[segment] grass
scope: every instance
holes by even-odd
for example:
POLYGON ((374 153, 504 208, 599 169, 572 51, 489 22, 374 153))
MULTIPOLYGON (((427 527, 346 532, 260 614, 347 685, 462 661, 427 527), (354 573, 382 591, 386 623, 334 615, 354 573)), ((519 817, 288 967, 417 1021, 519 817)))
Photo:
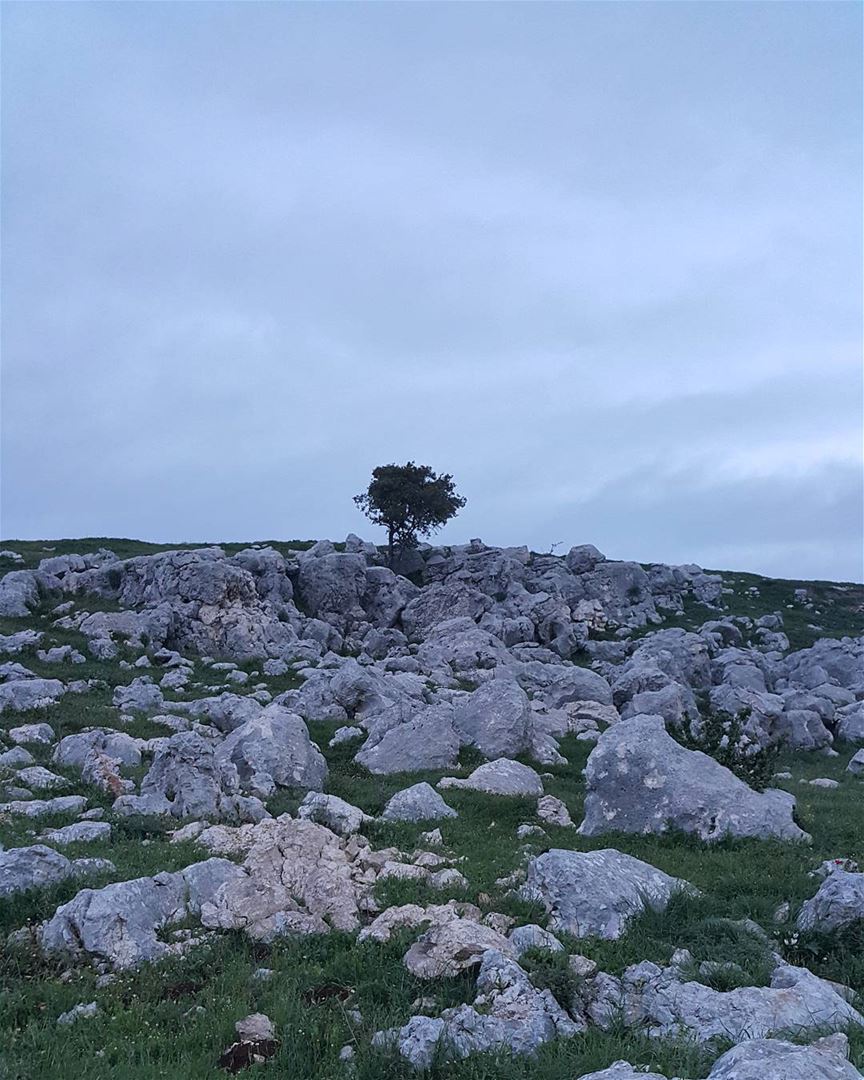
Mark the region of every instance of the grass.
MULTIPOLYGON (((349 1075, 338 1054, 345 1044, 355 1047, 354 1080, 400 1080, 415 1075, 403 1062, 369 1045, 374 1031, 404 1024, 421 996, 435 999, 435 1011, 474 999, 473 977, 418 982, 401 962, 413 934, 406 931, 385 944, 357 943, 354 936, 336 933, 257 947, 236 933, 213 936, 186 956, 131 972, 100 988, 91 968, 67 970, 26 945, 5 945, 7 931, 38 922, 75 894, 81 883, 67 883, 0 902, 0 1076, 3 1080, 216 1079, 219 1054, 233 1039, 233 1023, 250 1012, 263 1011, 276 1023, 281 1046, 260 1075, 306 1080, 342 1080, 349 1075), (97 1001, 99 1016, 58 1029, 57 1017, 78 1003, 97 1001), (262 965, 274 972, 268 982, 252 978, 262 965)), ((440 893, 407 881, 384 882, 376 892, 380 903, 443 902, 452 897, 545 926, 545 913, 495 882, 553 846, 584 851, 614 846, 696 885, 700 895, 677 895, 664 913, 646 912, 619 941, 562 938, 568 950, 588 956, 612 974, 644 959, 666 964, 675 948, 688 948, 696 960, 733 961, 742 970, 722 972, 710 980, 717 990, 767 982, 769 948, 855 990, 860 1008, 864 994, 864 944, 859 927, 830 939, 790 935, 796 911, 818 886, 808 873, 826 858, 849 857, 864 865, 863 785, 844 771, 853 748, 842 748, 839 758, 785 754, 776 765, 793 775, 781 784, 798 798, 797 820, 814 838, 810 847, 756 840, 723 842, 710 848, 685 835, 579 837, 574 830, 545 825, 546 837, 517 840, 517 825, 537 822, 535 803, 451 789, 445 796, 460 817, 438 823, 446 849, 468 881, 467 889, 440 893), (839 780, 839 788, 824 790, 801 783, 821 775, 839 780), (775 910, 785 901, 791 908, 790 922, 775 923, 775 910), (768 944, 743 924, 749 918, 765 928, 768 944)), ((433 1067, 429 1077, 455 1080, 569 1080, 623 1058, 669 1076, 705 1077, 723 1047, 652 1041, 632 1030, 592 1031, 545 1046, 534 1061, 491 1055, 433 1067)), ((733 613, 754 615, 781 609, 792 645, 809 645, 813 637, 856 632, 864 593, 860 586, 778 581, 723 573, 734 594, 726 598, 733 613), (794 590, 806 587, 812 610, 794 598, 794 590)), ((195 844, 170 844, 164 821, 112 818, 111 840, 65 848, 68 857, 100 856, 115 864, 92 885, 175 869, 207 856, 195 844)), ((47 719, 60 737, 93 725, 118 726, 112 689, 145 672, 121 668, 119 660, 50 666, 29 650, 15 658, 42 676, 101 679, 101 686, 82 696, 68 694, 50 709, 15 717, 15 724, 47 719)), ((357 744, 327 747, 337 723, 309 726, 330 765, 329 791, 376 815, 395 791, 424 779, 434 784, 442 772, 375 777, 351 760, 357 744)), ((581 819, 584 790, 582 771, 591 746, 574 738, 561 741, 568 764, 547 769, 544 788, 565 801, 575 822, 581 819)), ((0 543, 20 551, 31 566, 49 554, 93 550, 104 543, 124 558, 168 547, 101 539, 0 543)), ((534 982, 566 1002, 575 985, 563 958, 533 952, 524 961, 534 982)), ((0 634, 34 626, 47 631, 43 646, 70 643, 88 656, 83 635, 54 628, 50 603, 26 620, 0 619, 0 634)), ((363 829, 375 847, 393 845, 412 852, 430 825, 374 822, 363 829)), ((0 817, 0 841, 8 846, 32 843, 42 830, 68 823, 68 818, 33 820, 0 817)), ((189 698, 227 690, 249 692, 197 663, 189 698)), ((717 613, 688 601, 683 615, 664 624, 694 627, 717 613)), ((170 733, 145 717, 136 717, 123 730, 142 738, 170 733)), ((296 810, 300 795, 284 791, 267 804, 272 813, 296 810)), ((298 684, 294 673, 277 678, 254 677, 275 694, 298 684)), ((32 746, 33 757, 83 788, 74 771, 52 766, 48 751, 32 746)), ((467 752, 450 774, 465 776, 480 760, 467 752)), ((864 1066, 864 1035, 852 1036, 853 1061, 864 1066)), ((90 788, 89 805, 110 809, 110 799, 90 788)))
MULTIPOLYGON (((0 960, 0 1041, 6 1046, 6 1076, 20 1080, 63 1080, 127 1076, 142 1080, 166 1076, 216 1078, 218 1053, 232 1041, 233 1022, 250 1012, 263 1011, 277 1024, 282 1042, 267 1074, 322 1080, 346 1076, 337 1054, 346 1043, 356 1047, 355 1077, 405 1079, 412 1074, 402 1062, 369 1046, 373 1031, 405 1023, 417 997, 434 997, 438 1010, 473 998, 472 977, 419 983, 401 964, 410 931, 381 946, 338 934, 255 947, 240 935, 216 936, 187 956, 121 976, 108 987, 97 988, 92 970, 75 970, 71 979, 31 949, 6 949, 0 960), (98 1001, 100 1016, 58 1030, 55 1018, 79 1001, 98 1001), (321 987, 350 988, 346 1001, 339 993, 315 1005, 321 987), (275 973, 267 983, 252 979, 253 972, 264 965, 275 973)), ((843 772, 851 750, 834 759, 795 754, 780 762, 794 774, 786 786, 798 796, 800 823, 815 835, 812 847, 738 840, 708 848, 687 836, 581 838, 574 831, 545 825, 549 839, 524 845, 514 835, 520 822, 537 822, 533 803, 453 790, 446 796, 461 816, 439 823, 446 847, 470 883, 465 893, 436 893, 410 882, 388 882, 379 895, 386 903, 441 902, 453 896, 544 925, 545 912, 511 896, 494 881, 549 846, 586 850, 615 846, 695 884, 702 895, 676 897, 664 914, 647 913, 617 942, 562 937, 568 949, 590 957, 611 974, 645 958, 665 964, 676 947, 689 948, 696 960, 734 961, 745 974, 725 973, 712 980, 717 990, 767 982, 767 945, 739 923, 754 918, 770 934, 771 946, 815 971, 864 993, 864 953, 858 939, 787 942, 789 924, 774 924, 773 913, 784 900, 795 910, 817 887, 807 873, 824 858, 846 856, 864 863, 864 835, 860 820, 861 785, 843 772), (839 789, 819 790, 799 783, 820 774, 841 780, 839 789)), ((657 1042, 629 1031, 591 1032, 546 1046, 534 1062, 489 1055, 435 1067, 429 1076, 460 1080, 566 1080, 623 1058, 672 1075, 702 1078, 722 1048, 657 1042)), ((203 856, 199 848, 168 843, 163 823, 115 820, 111 842, 67 848, 68 855, 98 855, 114 859, 118 880, 183 866, 203 856)), ((421 777, 372 777, 352 762, 346 748, 326 749, 333 725, 315 725, 312 733, 329 757, 331 791, 376 814, 392 792, 421 777)), ((572 738, 561 746, 571 764, 550 769, 545 788, 565 801, 578 822, 583 795, 582 767, 590 747, 572 738)), ((77 890, 72 884, 6 902, 0 909, 1 932, 45 917, 77 890)), ((376 847, 392 844, 411 851, 428 824, 373 823, 365 830, 376 847)), ((534 954, 525 962, 537 985, 566 997, 569 977, 560 959, 534 954)), ((2 823, 0 839, 22 843, 21 824, 2 823)), ((297 796, 283 795, 270 803, 273 812, 296 806, 297 796)), ((864 1040, 853 1035, 854 1060, 864 1064, 864 1040)), ((454 773, 463 774, 477 763, 468 758, 454 773)))

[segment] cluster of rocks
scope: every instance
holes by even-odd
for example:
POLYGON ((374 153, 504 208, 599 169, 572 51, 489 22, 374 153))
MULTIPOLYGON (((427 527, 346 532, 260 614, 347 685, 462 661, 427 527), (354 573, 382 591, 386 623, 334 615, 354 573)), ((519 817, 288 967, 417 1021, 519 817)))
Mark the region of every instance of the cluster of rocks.
MULTIPOLYGON (((813 1075, 838 1080, 859 1075, 847 1061, 841 1035, 797 1047, 778 1038, 791 1029, 809 1037, 864 1025, 846 990, 776 958, 770 984, 721 992, 693 977, 693 957, 678 955, 665 967, 645 961, 614 977, 577 954, 568 958, 578 989, 567 1003, 534 986, 522 958, 530 949, 566 950, 555 934, 616 939, 646 910, 661 911, 691 884, 611 848, 585 853, 555 847, 525 860, 510 878, 519 898, 545 913, 546 928, 448 898, 470 884, 433 832, 417 851, 374 847, 362 832, 372 819, 359 808, 328 792, 328 762, 309 732, 319 723, 337 725, 329 746, 372 774, 459 773, 403 786, 381 809, 382 822, 444 822, 456 816, 448 791, 523 799, 550 830, 574 828, 567 806, 546 792, 541 767, 566 764, 559 740, 568 735, 594 745, 587 762, 581 835, 689 833, 706 844, 741 836, 802 843, 810 839, 794 820, 795 798, 784 790, 755 791, 712 757, 681 745, 680 735, 699 740, 716 714, 735 717, 743 754, 772 744, 831 753, 834 742, 863 745, 849 764, 848 784, 864 774, 864 638, 826 639, 792 652, 779 613, 755 619, 723 615, 724 581, 693 566, 673 567, 612 561, 587 544, 558 557, 515 548, 423 546, 395 573, 374 547, 351 535, 339 551, 327 540, 287 558, 270 547, 250 548, 231 556, 215 546, 119 560, 111 551, 48 557, 34 570, 11 569, 0 578, 0 616, 24 619, 53 606, 43 625, 0 636, 0 815, 33 821, 32 843, 0 852, 0 897, 115 871, 107 859, 69 858, 58 848, 109 839, 118 819, 140 814, 170 821, 175 840, 196 843, 205 857, 178 871, 84 888, 26 937, 47 953, 115 972, 184 952, 211 934, 241 931, 258 943, 290 935, 354 932, 372 948, 400 929, 416 932, 403 964, 415 979, 449 978, 469 969, 477 973, 475 1000, 432 1016, 421 1013, 374 1037, 417 1067, 490 1049, 530 1054, 552 1039, 623 1025, 654 1037, 731 1038, 739 1044, 714 1065, 715 1080, 813 1075), (128 674, 111 696, 116 719, 59 736, 50 719, 70 696, 104 689, 97 679, 71 677, 93 660, 128 674), (441 894, 442 903, 379 908, 375 887, 389 879, 414 881, 441 894), (653 628, 693 600, 713 611, 698 631, 653 628), (282 791, 304 795, 295 816, 269 814, 268 802, 282 791), (142 715, 166 731, 157 737, 137 738, 122 728, 142 715), (94 789, 109 798, 111 821, 100 807, 86 809, 94 789), (485 760, 468 774, 457 766, 465 750, 485 760), (41 817, 73 819, 37 833, 41 817), (76 639, 78 647, 52 639, 52 628, 76 639)), ((864 917, 864 874, 835 865, 795 917, 798 932, 841 933, 864 917)), ((225 1054, 261 1054, 273 1031, 244 1029, 225 1054)), ((594 1077, 611 1080, 643 1074, 621 1061, 594 1077)), ((525 823, 519 837, 545 837, 542 827, 525 823)))

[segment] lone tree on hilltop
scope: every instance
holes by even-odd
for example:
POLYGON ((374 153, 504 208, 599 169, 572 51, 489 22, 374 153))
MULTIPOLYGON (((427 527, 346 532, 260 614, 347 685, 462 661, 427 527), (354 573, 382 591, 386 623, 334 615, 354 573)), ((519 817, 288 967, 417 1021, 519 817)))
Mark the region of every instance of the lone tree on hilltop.
POLYGON ((417 546, 419 537, 427 535, 439 528, 456 515, 466 503, 466 498, 457 495, 451 474, 437 475, 430 467, 409 461, 406 465, 387 464, 374 468, 368 490, 354 497, 354 502, 374 524, 386 527, 388 534, 388 562, 393 565, 394 548, 401 553, 417 546))

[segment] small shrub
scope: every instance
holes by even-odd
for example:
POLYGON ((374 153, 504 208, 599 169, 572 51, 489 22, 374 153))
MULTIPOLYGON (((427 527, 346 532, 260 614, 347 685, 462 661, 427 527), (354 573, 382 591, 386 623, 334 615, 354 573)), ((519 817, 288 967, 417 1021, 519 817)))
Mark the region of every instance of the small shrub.
POLYGON ((686 728, 676 732, 676 739, 689 749, 702 751, 712 757, 757 791, 763 791, 770 783, 776 768, 779 750, 774 746, 762 747, 750 741, 744 729, 751 710, 745 709, 734 716, 723 712, 711 710, 704 714, 701 727, 696 735, 686 728))

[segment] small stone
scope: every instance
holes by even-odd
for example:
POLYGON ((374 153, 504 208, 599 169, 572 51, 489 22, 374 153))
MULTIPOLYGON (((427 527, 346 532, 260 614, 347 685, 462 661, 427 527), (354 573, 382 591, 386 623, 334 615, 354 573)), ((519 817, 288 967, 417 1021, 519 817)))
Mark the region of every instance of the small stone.
POLYGON ((269 1017, 261 1013, 253 1013, 235 1023, 235 1028, 238 1038, 242 1041, 255 1042, 276 1039, 276 1029, 269 1017))
POLYGON ((80 1003, 70 1010, 61 1014, 57 1019, 57 1026, 68 1026, 80 1019, 87 1019, 95 1017, 100 1011, 97 1002, 94 1001, 86 1004, 80 1003))

